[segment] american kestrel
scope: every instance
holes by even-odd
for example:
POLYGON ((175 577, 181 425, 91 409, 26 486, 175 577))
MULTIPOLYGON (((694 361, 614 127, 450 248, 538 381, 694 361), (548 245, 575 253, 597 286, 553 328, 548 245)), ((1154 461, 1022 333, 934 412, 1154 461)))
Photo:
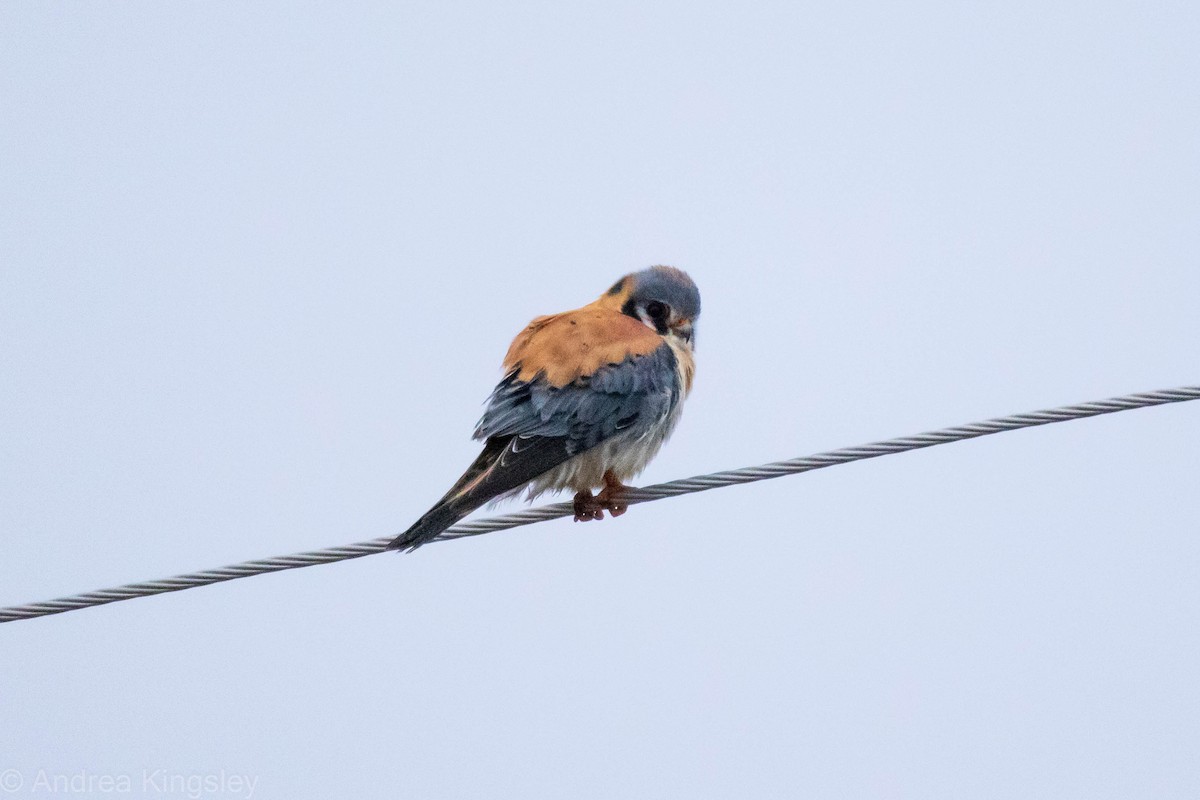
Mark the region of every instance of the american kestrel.
POLYGON ((602 520, 606 509, 615 517, 627 510, 620 497, 627 481, 642 471, 673 431, 694 380, 693 328, 700 313, 700 293, 688 274, 674 267, 657 266, 624 276, 595 301, 576 310, 535 318, 513 341, 503 362, 504 376, 489 397, 473 438, 486 442, 482 452, 450 490, 434 507, 390 543, 389 548, 412 550, 427 542, 486 502, 527 491, 530 500, 549 490, 573 489, 575 521, 602 520), (597 497, 590 490, 603 486, 597 497))

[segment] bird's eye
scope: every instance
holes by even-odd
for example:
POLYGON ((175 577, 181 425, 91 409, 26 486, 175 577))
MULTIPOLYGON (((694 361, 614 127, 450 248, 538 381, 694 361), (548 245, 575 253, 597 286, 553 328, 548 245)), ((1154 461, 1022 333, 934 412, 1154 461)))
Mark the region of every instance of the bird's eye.
POLYGON ((669 309, 664 303, 657 301, 651 301, 646 306, 646 314, 652 319, 658 321, 665 320, 668 315, 669 309))

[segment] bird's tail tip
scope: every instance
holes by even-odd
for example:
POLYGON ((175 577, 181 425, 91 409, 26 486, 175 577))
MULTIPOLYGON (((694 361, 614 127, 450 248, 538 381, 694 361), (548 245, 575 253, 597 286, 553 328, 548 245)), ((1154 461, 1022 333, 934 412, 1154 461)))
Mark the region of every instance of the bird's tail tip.
POLYGON ((409 553, 437 538, 440 534, 468 513, 450 505, 440 505, 433 508, 419 519, 408 529, 394 538, 385 549, 409 553))

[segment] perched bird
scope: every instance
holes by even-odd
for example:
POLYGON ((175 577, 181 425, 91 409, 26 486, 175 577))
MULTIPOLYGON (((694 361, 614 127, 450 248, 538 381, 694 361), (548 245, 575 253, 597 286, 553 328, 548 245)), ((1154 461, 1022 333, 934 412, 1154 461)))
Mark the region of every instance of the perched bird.
POLYGON ((487 502, 528 490, 529 500, 550 490, 573 489, 575 521, 602 520, 605 509, 617 517, 627 509, 620 496, 628 488, 622 483, 641 472, 673 431, 692 383, 694 372, 693 348, 695 324, 700 312, 700 293, 688 274, 673 267, 657 266, 624 276, 594 302, 574 310, 534 319, 513 341, 503 362, 504 376, 490 396, 473 438, 485 441, 484 450, 440 501, 390 544, 389 548, 413 550, 487 502), (590 490, 603 486, 597 497, 590 490))

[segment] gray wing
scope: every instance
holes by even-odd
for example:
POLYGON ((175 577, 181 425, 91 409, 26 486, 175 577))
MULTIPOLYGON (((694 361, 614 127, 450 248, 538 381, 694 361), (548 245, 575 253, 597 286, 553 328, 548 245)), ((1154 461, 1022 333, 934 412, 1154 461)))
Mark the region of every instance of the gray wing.
POLYGON ((645 356, 631 356, 621 363, 603 367, 594 374, 563 387, 555 387, 540 378, 527 382, 517 380, 515 371, 506 376, 494 390, 473 435, 477 439, 491 440, 498 437, 517 436, 524 440, 520 450, 525 451, 535 439, 551 440, 569 457, 585 451, 616 434, 639 425, 647 425, 666 416, 679 400, 681 391, 675 357, 669 346, 665 344, 645 356))
POLYGON ((494 388, 473 438, 486 440, 484 450, 442 500, 388 546, 411 550, 436 537, 442 531, 488 501, 519 488, 562 463, 616 435, 646 429, 669 414, 680 399, 681 390, 674 353, 665 344, 650 354, 630 357, 619 364, 607 366, 564 387, 554 387, 540 377, 528 382, 517 380, 517 370, 509 374, 494 388))

